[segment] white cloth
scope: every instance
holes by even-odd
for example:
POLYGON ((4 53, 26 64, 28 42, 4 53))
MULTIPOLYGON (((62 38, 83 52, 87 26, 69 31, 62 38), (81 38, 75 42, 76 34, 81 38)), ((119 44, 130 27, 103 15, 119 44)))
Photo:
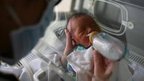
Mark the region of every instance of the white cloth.
POLYGON ((88 76, 89 75, 84 72, 86 71, 90 71, 92 68, 91 64, 92 66, 91 62, 92 64, 92 47, 90 47, 86 50, 76 51, 74 51, 68 55, 68 64, 71 65, 71 66, 76 73, 76 77, 77 81, 88 81, 89 80, 88 76))

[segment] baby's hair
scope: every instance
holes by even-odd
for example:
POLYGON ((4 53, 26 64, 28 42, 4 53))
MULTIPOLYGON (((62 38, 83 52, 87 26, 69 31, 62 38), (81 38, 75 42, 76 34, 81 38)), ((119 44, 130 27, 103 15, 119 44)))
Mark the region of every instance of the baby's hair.
MULTIPOLYGON (((74 20, 82 17, 89 19, 90 21, 86 23, 83 24, 87 25, 85 27, 88 25, 90 26, 88 27, 90 27, 97 31, 97 32, 101 32, 100 26, 98 25, 91 15, 90 15, 86 13, 82 13, 78 12, 80 13, 75 13, 70 16, 67 22, 67 27, 68 26, 68 22, 69 24, 70 20, 74 20)), ((84 29, 85 29, 85 28, 81 28, 84 29)))
POLYGON ((68 23, 71 19, 75 19, 82 16, 87 16, 88 14, 80 12, 78 13, 73 13, 73 14, 69 16, 67 23, 68 25, 68 23))

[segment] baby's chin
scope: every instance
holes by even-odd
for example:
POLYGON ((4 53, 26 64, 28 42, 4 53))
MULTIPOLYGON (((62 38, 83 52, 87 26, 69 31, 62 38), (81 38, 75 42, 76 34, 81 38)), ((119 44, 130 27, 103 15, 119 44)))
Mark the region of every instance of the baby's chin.
POLYGON ((86 45, 83 47, 88 48, 92 45, 90 44, 86 45))

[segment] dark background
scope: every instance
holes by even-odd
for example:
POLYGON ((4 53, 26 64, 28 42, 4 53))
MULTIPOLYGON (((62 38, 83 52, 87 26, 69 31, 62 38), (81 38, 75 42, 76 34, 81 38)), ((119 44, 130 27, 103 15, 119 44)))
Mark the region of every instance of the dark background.
POLYGON ((30 25, 38 23, 41 16, 43 12, 46 7, 47 3, 46 0, 0 0, 0 54, 1 54, 0 56, 8 57, 11 58, 13 54, 11 41, 10 36, 10 32, 14 30, 16 30, 20 28, 22 26, 30 25), (9 10, 10 7, 15 13, 19 19, 20 21, 20 23, 15 20, 12 16, 9 10))

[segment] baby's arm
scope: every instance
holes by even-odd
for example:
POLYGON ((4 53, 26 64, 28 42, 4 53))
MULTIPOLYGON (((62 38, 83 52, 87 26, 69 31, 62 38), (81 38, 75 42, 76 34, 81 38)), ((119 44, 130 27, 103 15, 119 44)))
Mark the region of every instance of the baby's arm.
POLYGON ((67 62, 67 57, 70 53, 71 52, 72 52, 75 46, 75 43, 73 41, 69 31, 66 29, 65 28, 66 40, 66 46, 64 50, 63 55, 61 59, 61 62, 64 66, 67 62))

